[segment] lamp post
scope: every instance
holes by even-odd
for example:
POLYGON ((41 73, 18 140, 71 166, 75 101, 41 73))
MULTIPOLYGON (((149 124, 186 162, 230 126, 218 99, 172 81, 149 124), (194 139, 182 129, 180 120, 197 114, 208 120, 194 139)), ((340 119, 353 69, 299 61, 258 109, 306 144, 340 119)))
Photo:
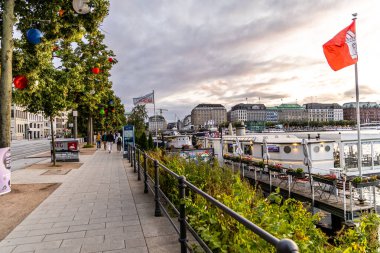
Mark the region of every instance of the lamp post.
POLYGON ((73 111, 74 125, 74 139, 77 139, 77 121, 78 111, 73 111))

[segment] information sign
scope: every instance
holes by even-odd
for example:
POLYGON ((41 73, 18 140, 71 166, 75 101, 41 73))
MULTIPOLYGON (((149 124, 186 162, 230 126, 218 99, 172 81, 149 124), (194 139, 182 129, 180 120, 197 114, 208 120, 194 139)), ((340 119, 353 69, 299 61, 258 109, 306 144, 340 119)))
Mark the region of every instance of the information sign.
POLYGON ((123 128, 123 157, 126 158, 127 156, 128 150, 128 146, 129 144, 133 144, 135 143, 135 139, 134 126, 132 125, 125 125, 123 128))

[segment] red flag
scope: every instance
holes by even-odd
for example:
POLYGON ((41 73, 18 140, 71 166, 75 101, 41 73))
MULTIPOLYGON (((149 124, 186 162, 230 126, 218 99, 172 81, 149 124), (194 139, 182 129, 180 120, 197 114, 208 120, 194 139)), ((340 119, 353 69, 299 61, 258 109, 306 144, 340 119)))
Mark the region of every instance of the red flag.
POLYGON ((357 63, 358 59, 356 40, 355 19, 348 27, 347 27, 341 31, 330 40, 323 45, 323 50, 328 63, 333 70, 336 71, 353 64, 357 63))

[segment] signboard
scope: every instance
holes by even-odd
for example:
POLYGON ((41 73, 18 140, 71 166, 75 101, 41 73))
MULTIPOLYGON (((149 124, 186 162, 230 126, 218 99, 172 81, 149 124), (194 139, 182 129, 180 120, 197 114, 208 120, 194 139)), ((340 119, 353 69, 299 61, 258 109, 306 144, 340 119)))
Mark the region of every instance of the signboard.
POLYGON ((134 126, 132 125, 125 125, 123 128, 123 157, 125 158, 127 157, 128 149, 128 145, 130 144, 134 144, 135 142, 134 126))
POLYGON ((1 148, 0 151, 0 195, 8 193, 11 191, 10 176, 11 178, 11 154, 10 149, 11 148, 7 147, 5 148, 1 148))
POLYGON ((268 145, 267 148, 268 148, 268 152, 278 152, 276 153, 280 152, 280 147, 276 145, 268 145))
MULTIPOLYGON (((78 140, 70 139, 66 140, 57 140, 55 141, 56 161, 64 161, 62 162, 68 161, 79 162, 79 149, 78 140)), ((53 150, 51 147, 51 151, 53 150)))
POLYGON ((187 159, 194 159, 192 160, 200 159, 204 161, 208 161, 211 160, 214 155, 214 149, 212 148, 208 148, 210 149, 204 149, 186 150, 181 150, 179 155, 184 158, 187 159))

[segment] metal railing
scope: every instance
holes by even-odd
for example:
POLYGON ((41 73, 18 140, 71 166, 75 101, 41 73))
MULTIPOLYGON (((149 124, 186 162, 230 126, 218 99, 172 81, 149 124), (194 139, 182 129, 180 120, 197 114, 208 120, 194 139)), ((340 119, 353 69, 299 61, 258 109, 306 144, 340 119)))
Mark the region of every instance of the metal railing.
POLYGON ((187 231, 189 231, 205 252, 212 252, 212 251, 186 220, 186 206, 185 202, 186 194, 186 187, 201 196, 206 200, 254 233, 276 248, 276 252, 281 253, 295 253, 299 252, 297 244, 293 241, 289 239, 279 239, 253 223, 225 205, 187 181, 185 177, 177 174, 157 161, 135 146, 131 145, 128 148, 128 159, 134 169, 134 172, 138 174, 138 180, 141 180, 141 173, 144 178, 144 193, 148 193, 149 188, 154 195, 155 201, 155 217, 162 216, 162 211, 169 220, 179 235, 179 240, 181 248, 181 253, 186 253, 190 246, 188 243, 187 231), (179 205, 178 210, 176 207, 166 196, 160 188, 160 177, 159 179, 160 169, 177 179, 178 184, 177 184, 179 195, 179 205), (178 215, 179 229, 173 221, 165 207, 161 202, 161 196, 171 208, 178 215), (153 162, 154 174, 154 178, 150 177, 147 172, 148 164, 149 160, 153 162), (149 183, 149 179, 154 185, 153 189, 149 183), (143 162, 140 161, 140 156, 143 155, 143 162))

